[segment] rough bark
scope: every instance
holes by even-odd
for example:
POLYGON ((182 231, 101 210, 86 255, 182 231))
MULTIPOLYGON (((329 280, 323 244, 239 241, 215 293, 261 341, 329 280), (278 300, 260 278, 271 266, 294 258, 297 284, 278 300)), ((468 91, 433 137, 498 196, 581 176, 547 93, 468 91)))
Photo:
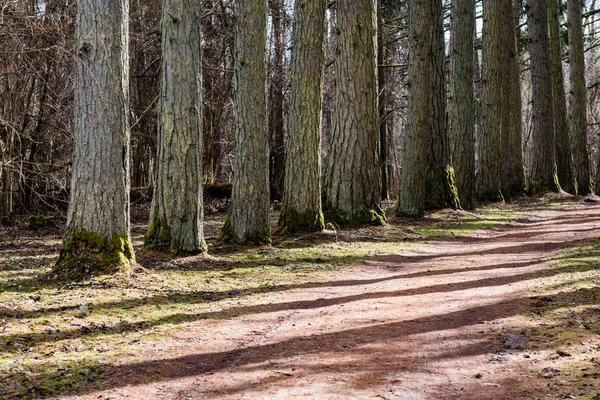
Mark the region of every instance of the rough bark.
POLYGON ((286 152, 284 136, 285 135, 284 124, 284 108, 285 98, 284 94, 285 84, 284 73, 285 38, 286 30, 284 24, 284 20, 286 16, 283 0, 269 0, 272 18, 272 39, 273 53, 271 71, 271 78, 269 81, 269 124, 270 154, 269 159, 270 165, 269 178, 270 182, 271 198, 273 200, 281 201, 283 197, 285 170, 285 160, 286 152))
POLYGON ((507 69, 508 73, 508 89, 509 93, 508 98, 509 106, 508 149, 505 156, 507 166, 505 172, 503 186, 507 191, 507 193, 513 196, 520 196, 524 194, 525 188, 525 178, 523 149, 522 106, 520 77, 521 69, 518 41, 518 29, 520 17, 521 4, 521 0, 512 0, 512 17, 507 22, 506 45, 508 49, 507 53, 508 59, 507 69))
POLYGON ((450 94, 448 104, 448 130, 452 161, 455 172, 457 189, 462 208, 469 210, 475 208, 475 122, 474 61, 475 7, 471 0, 453 0, 452 5, 450 27, 450 94))
POLYGON ((289 114, 289 134, 286 161, 286 171, 284 189, 284 201, 279 222, 280 228, 291 232, 300 231, 318 231, 324 229, 324 223, 321 200, 321 140, 323 97, 327 0, 296 0, 292 49, 291 94, 291 102, 289 114))
POLYGON ((161 25, 162 39, 162 75, 159 111, 157 173, 148 229, 145 239, 146 246, 167 248, 174 253, 197 253, 206 251, 203 230, 202 165, 202 104, 201 19, 202 11, 201 2, 194 0, 163 0, 161 25))
POLYGON ((129 143, 130 137, 128 113, 128 0, 80 0, 77 9, 75 87, 74 149, 70 201, 68 213, 67 230, 54 272, 59 277, 71 279, 90 274, 128 272, 135 260, 130 238, 129 211, 129 143))
POLYGON ((450 164, 450 153, 446 127, 445 53, 444 47, 441 0, 409 0, 409 34, 408 102, 404 158, 402 171, 399 197, 396 209, 396 215, 416 217, 423 216, 425 209, 439 208, 449 205, 455 208, 460 207, 459 201, 454 182, 454 172, 450 164))
MULTIPOLYGON (((569 103, 570 113, 569 124, 574 163, 576 185, 578 194, 585 195, 592 192, 592 185, 590 175, 590 158, 587 143, 587 90, 585 78, 585 66, 582 21, 582 5, 580 1, 567 1, 569 46, 570 82, 569 103)), ((600 174, 597 174, 596 193, 600 193, 600 174)))
POLYGON ((234 75, 236 116, 235 123, 235 156, 231 203, 225 223, 220 235, 220 239, 227 242, 231 241, 240 243, 257 244, 270 242, 269 211, 270 207, 269 172, 269 141, 267 121, 267 65, 266 61, 267 47, 267 0, 240 0, 236 2, 235 50, 234 75))
POLYGON ((560 36, 559 5, 559 0, 548 0, 548 12, 549 38, 551 61, 552 86, 555 126, 556 150, 557 176, 562 189, 573 194, 577 193, 575 184, 574 169, 567 120, 566 98, 562 64, 562 45, 560 36))
MULTIPOLYGON (((508 110, 506 67, 506 48, 503 44, 506 39, 502 36, 506 33, 504 28, 506 9, 511 6, 511 0, 483 0, 482 72, 482 129, 479 146, 479 159, 480 165, 477 183, 477 196, 479 201, 504 201, 504 196, 502 192, 502 178, 504 170, 503 144, 502 139, 507 136, 507 121, 506 114, 508 110)), ((509 18, 513 15, 509 13, 509 18)))
POLYGON ((330 153, 325 173, 324 192, 325 218, 343 224, 370 222, 380 224, 385 223, 385 217, 379 205, 381 198, 381 180, 378 113, 377 68, 377 41, 376 37, 377 23, 376 0, 356 0, 337 2, 337 41, 336 46, 333 127, 330 153))
POLYGON ((547 0, 527 0, 526 4, 527 14, 527 22, 529 33, 529 40, 533 106, 532 107, 532 159, 530 183, 530 193, 535 193, 541 190, 559 191, 560 187, 557 176, 553 102, 550 52, 548 32, 547 0))

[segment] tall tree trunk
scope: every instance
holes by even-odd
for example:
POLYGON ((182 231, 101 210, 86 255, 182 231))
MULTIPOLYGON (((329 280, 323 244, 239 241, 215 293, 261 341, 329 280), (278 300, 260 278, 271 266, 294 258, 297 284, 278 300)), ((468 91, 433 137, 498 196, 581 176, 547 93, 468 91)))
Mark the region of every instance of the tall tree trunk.
POLYGON ((471 0, 452 0, 450 44, 450 95, 448 105, 448 134, 449 134, 452 163, 455 170, 456 184, 461 205, 465 209, 473 209, 475 205, 475 114, 474 69, 475 6, 471 0))
POLYGON ((440 0, 409 0, 409 35, 408 105, 404 156, 399 197, 396 211, 397 215, 416 217, 423 216, 425 209, 439 208, 449 205, 455 208, 461 207, 454 182, 454 172, 450 164, 450 152, 446 127, 445 49, 444 49, 442 5, 440 0))
POLYGON ((548 34, 547 0, 527 0, 526 4, 529 35, 530 59, 532 82, 532 96, 533 100, 532 115, 532 160, 530 184, 530 192, 534 193, 543 188, 553 191, 559 191, 560 187, 557 176, 553 102, 550 51, 548 34))
POLYGON ((324 188, 326 219, 345 224, 369 222, 380 224, 385 223, 385 217, 379 205, 381 198, 381 177, 378 116, 377 65, 377 23, 376 0, 355 0, 337 2, 337 39, 336 48, 333 128, 330 153, 326 168, 324 188))
POLYGON ((509 119, 507 145, 507 152, 504 154, 506 169, 504 177, 503 187, 507 190, 507 194, 514 196, 520 196, 524 194, 525 186, 525 181, 523 149, 522 108, 520 77, 521 68, 517 33, 518 34, 521 5, 521 0, 512 0, 512 18, 508 18, 506 24, 506 39, 505 44, 508 48, 506 53, 508 58, 507 66, 508 76, 508 111, 509 119))
MULTIPOLYGON (((502 178, 504 170, 502 139, 507 137, 507 121, 506 114, 508 110, 507 88, 505 54, 507 48, 503 45, 506 38, 502 37, 505 33, 504 26, 507 6, 512 7, 511 0, 483 0, 482 72, 482 130, 480 139, 479 152, 480 167, 477 184, 477 198, 482 201, 504 201, 502 182, 502 178)), ((508 13, 510 19, 513 13, 508 13)))
POLYGON ((75 87, 74 151, 67 231, 54 272, 58 276, 71 279, 86 274, 112 273, 117 271, 128 272, 135 260, 130 238, 129 211, 129 150, 130 132, 128 106, 128 0, 79 0, 77 10, 75 87))
POLYGON ((386 51, 385 47, 383 27, 385 21, 384 8, 382 4, 382 0, 377 0, 378 25, 380 28, 377 35, 377 50, 378 76, 379 100, 379 124, 380 146, 381 182, 381 195, 382 199, 389 200, 388 173, 388 132, 390 126, 388 116, 388 103, 389 89, 387 85, 386 51))
MULTIPOLYGON (((585 66, 582 21, 582 6, 581 1, 567 1, 569 48, 570 78, 570 88, 569 97, 570 113, 569 124, 574 163, 577 192, 581 195, 592 193, 592 185, 590 175, 590 158, 587 143, 587 90, 585 78, 585 66)), ((600 174, 597 174, 596 193, 600 194, 600 174)))
POLYGON ((266 62, 267 48, 267 0, 238 0, 236 4, 235 51, 235 64, 234 68, 236 121, 235 122, 235 140, 236 152, 231 202, 227 218, 220 235, 220 240, 251 244, 270 243, 270 226, 269 222, 270 202, 269 177, 269 140, 267 122, 267 66, 266 62))
POLYGON ((202 5, 198 0, 163 0, 161 25, 162 41, 162 75, 159 113, 157 171, 148 231, 145 237, 146 247, 164 247, 175 253, 195 253, 207 251, 203 231, 202 164, 202 76, 201 53, 201 27, 202 5))
POLYGON ((293 37, 291 83, 291 104, 289 114, 289 135, 286 168, 284 191, 284 202, 279 222, 280 228, 293 232, 299 230, 318 231, 324 228, 321 198, 321 141, 323 97, 327 0, 296 0, 293 37))
POLYGON ((577 193, 575 182, 573 160, 571 149, 567 120, 566 99, 562 63, 562 45, 560 36, 559 5, 560 0, 548 0, 548 10, 549 38, 551 61, 552 86, 555 126, 556 150, 557 176, 562 189, 573 194, 577 193))
POLYGON ((283 0, 270 0, 270 4, 272 19, 272 37, 273 45, 272 76, 269 87, 269 126, 270 148, 270 181, 271 199, 281 201, 283 196, 283 191, 285 171, 284 113, 284 66, 285 44, 285 33, 284 26, 285 12, 283 0))

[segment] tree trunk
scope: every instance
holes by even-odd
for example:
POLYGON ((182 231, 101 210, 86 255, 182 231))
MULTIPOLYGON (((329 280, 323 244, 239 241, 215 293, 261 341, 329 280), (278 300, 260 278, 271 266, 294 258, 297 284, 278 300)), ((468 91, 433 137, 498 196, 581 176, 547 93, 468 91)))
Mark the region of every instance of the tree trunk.
POLYGON ((388 14, 384 8, 385 6, 389 7, 389 5, 382 5, 382 0, 377 0, 378 26, 380 27, 377 36, 377 52, 378 74, 379 102, 379 124, 380 146, 381 182, 381 197, 385 200, 389 200, 389 187, 388 183, 389 179, 388 168, 388 139, 390 127, 388 116, 388 98, 390 90, 387 85, 386 51, 385 47, 383 27, 385 20, 385 14, 388 14))
POLYGON ((553 102, 550 51, 548 34, 547 0, 527 0, 526 4, 527 14, 527 22, 529 33, 533 105, 532 110, 532 160, 530 184, 530 192, 535 193, 541 189, 547 189, 555 192, 560 191, 560 187, 557 176, 553 102))
POLYGON ((236 120, 235 125, 235 140, 236 152, 232 190, 232 197, 228 215, 220 235, 220 239, 227 242, 257 244, 270 242, 270 227, 269 223, 270 201, 269 178, 269 141, 267 121, 267 66, 266 62, 267 46, 267 0, 239 0, 236 2, 235 53, 234 75, 236 120))
POLYGON ((285 84, 284 75, 285 35, 284 24, 285 14, 284 5, 282 0, 270 0, 272 20, 272 38, 273 44, 272 77, 269 82, 269 126, 270 148, 270 181, 271 199, 281 201, 283 196, 283 192, 285 169, 284 114, 284 88, 285 84))
POLYGON ((157 171, 148 231, 145 237, 145 246, 168 248, 171 252, 180 254, 204 252, 206 248, 203 231, 202 164, 202 100, 201 23, 202 9, 201 2, 194 0, 163 0, 161 25, 162 41, 162 75, 159 113, 157 171))
POLYGON ((77 10, 75 85, 74 151, 72 172, 71 191, 66 233, 58 260, 53 272, 60 277, 70 279, 89 274, 128 272, 135 260, 130 238, 129 213, 129 149, 130 131, 128 115, 128 0, 79 0, 77 10))
POLYGON ((523 144, 521 84, 520 74, 521 70, 519 48, 517 35, 520 16, 521 4, 521 0, 512 0, 512 18, 508 18, 506 24, 506 39, 505 44, 508 48, 507 53, 508 61, 507 65, 508 77, 508 99, 507 99, 509 111, 508 140, 507 151, 504 155, 506 168, 504 176, 503 186, 511 196, 523 196, 525 188, 525 181, 523 149, 523 144))
POLYGON ((377 23, 376 0, 355 0, 337 2, 337 41, 336 46, 333 128, 330 152, 325 174, 324 191, 325 218, 342 224, 370 223, 385 224, 385 217, 379 205, 381 198, 381 176, 378 113, 377 69, 377 23))
POLYGON ((452 0, 450 44, 450 95, 448 105, 448 134, 449 134, 452 163, 455 170, 456 184, 461 205, 465 209, 472 210, 475 206, 475 122, 474 61, 475 7, 471 0, 452 0))
POLYGON ((288 172, 285 177, 284 194, 284 202, 279 222, 280 228, 292 232, 300 230, 311 231, 318 231, 324 228, 321 200, 321 140, 324 73, 327 0, 296 0, 293 38, 291 84, 291 104, 289 114, 289 135, 286 168, 288 172))
MULTIPOLYGON (((483 115, 479 151, 480 166, 477 184, 477 196, 480 201, 504 201, 502 182, 502 178, 504 171, 503 138, 508 137, 507 132, 508 95, 506 73, 506 47, 504 46, 505 34, 504 24, 507 18, 505 17, 507 6, 512 7, 511 0, 483 0, 482 70, 482 111, 483 115)), ((512 19, 512 13, 508 13, 508 17, 512 19)))
POLYGON ((446 127, 445 57, 443 31, 442 5, 440 0, 409 0, 409 34, 408 106, 407 113, 405 147, 399 197, 396 211, 396 215, 415 217, 423 216, 425 209, 439 208, 449 205, 456 209, 460 207, 458 196, 454 182, 454 172, 450 164, 450 152, 446 127))
MULTIPOLYGON (((587 143, 587 90, 585 78, 585 67, 582 20, 582 5, 580 1, 567 1, 569 48, 570 78, 569 108, 570 113, 569 124, 574 163, 576 186, 578 194, 583 195, 592 193, 592 185, 590 175, 590 158, 587 143)), ((596 193, 600 193, 600 174, 597 174, 596 193)))
POLYGON ((560 0, 548 0, 548 8, 549 38, 551 61, 552 86, 555 126, 556 150, 557 175, 560 184, 563 189, 569 193, 576 194, 573 160, 571 149, 567 120, 566 99, 562 63, 562 46, 560 37, 559 4, 560 0))

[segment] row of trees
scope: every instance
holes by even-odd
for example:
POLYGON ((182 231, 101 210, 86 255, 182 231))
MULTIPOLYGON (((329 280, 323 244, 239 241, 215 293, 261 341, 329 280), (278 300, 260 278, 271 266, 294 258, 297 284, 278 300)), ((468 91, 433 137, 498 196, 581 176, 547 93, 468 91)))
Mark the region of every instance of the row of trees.
MULTIPOLYGON (((146 111, 130 120, 131 99, 149 111, 157 103, 157 155, 153 164, 146 159, 140 176, 155 174, 152 206, 146 245, 183 253, 204 252, 202 183, 214 179, 218 155, 215 132, 228 126, 223 117, 226 101, 219 103, 217 94, 232 92, 235 113, 232 199, 220 239, 244 243, 270 242, 269 213, 272 193, 282 192, 281 230, 322 230, 325 219, 345 224, 386 222, 380 203, 388 194, 390 180, 389 155, 394 153, 392 117, 406 101, 403 155, 396 214, 421 217, 426 209, 447 206, 473 208, 477 200, 500 200, 524 193, 526 180, 530 192, 545 188, 583 194, 591 192, 589 153, 587 149, 586 94, 581 1, 568 1, 569 123, 567 117, 562 64, 564 46, 560 35, 563 4, 557 0, 526 2, 529 52, 522 52, 519 35, 522 6, 521 1, 452 1, 447 12, 442 1, 409 0, 405 3, 368 0, 345 1, 295 0, 290 52, 286 51, 287 4, 278 0, 235 0, 235 24, 222 1, 163 0, 160 20, 161 56, 136 63, 145 66, 130 80, 129 47, 140 43, 130 38, 131 14, 127 0, 79 1, 77 7, 73 134, 75 143, 69 192, 68 231, 55 272, 70 277, 86 268, 128 268, 135 260, 129 237, 129 196, 130 178, 130 131, 145 123, 146 111), (529 54, 532 97, 531 167, 528 181, 524 176, 521 54, 529 54), (147 86, 130 84, 153 69, 160 70, 158 102, 142 94, 147 86), (476 10, 483 11, 481 58, 477 55, 476 10), (220 50, 231 50, 214 65, 203 59, 220 50), (289 91, 285 91, 284 58, 290 57, 289 91), (233 41, 215 25, 235 27, 233 41), (205 105, 207 95, 221 105, 220 112, 205 105), (391 89, 405 70, 406 88, 391 89), (449 46, 445 45, 445 11, 449 19, 449 46), (327 81, 326 70, 331 65, 334 85, 327 81), (408 49, 408 62, 402 62, 403 49, 408 49), (323 152, 327 154, 325 168, 321 167, 323 152), (330 132, 325 142, 321 132, 330 132)), ((49 19, 51 2, 33 2, 35 11, 49 19)), ((151 152, 148 146, 134 145, 133 155, 151 152)))

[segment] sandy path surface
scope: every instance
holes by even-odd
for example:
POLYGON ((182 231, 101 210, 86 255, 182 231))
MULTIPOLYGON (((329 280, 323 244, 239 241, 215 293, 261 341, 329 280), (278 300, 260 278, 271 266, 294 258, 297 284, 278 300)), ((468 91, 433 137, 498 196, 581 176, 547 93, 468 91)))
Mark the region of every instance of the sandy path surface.
POLYGON ((292 290, 264 295, 250 303, 239 302, 238 318, 198 321, 163 346, 149 349, 139 356, 140 363, 108 367, 105 391, 67 397, 81 399, 296 399, 526 399, 542 397, 545 383, 539 376, 529 376, 521 353, 528 339, 519 332, 525 318, 519 315, 540 278, 556 272, 552 262, 560 253, 598 235, 600 231, 600 208, 596 206, 572 205, 550 211, 532 211, 527 217, 501 228, 474 232, 470 236, 421 245, 398 256, 384 257, 357 267, 332 281, 307 284, 292 290))

